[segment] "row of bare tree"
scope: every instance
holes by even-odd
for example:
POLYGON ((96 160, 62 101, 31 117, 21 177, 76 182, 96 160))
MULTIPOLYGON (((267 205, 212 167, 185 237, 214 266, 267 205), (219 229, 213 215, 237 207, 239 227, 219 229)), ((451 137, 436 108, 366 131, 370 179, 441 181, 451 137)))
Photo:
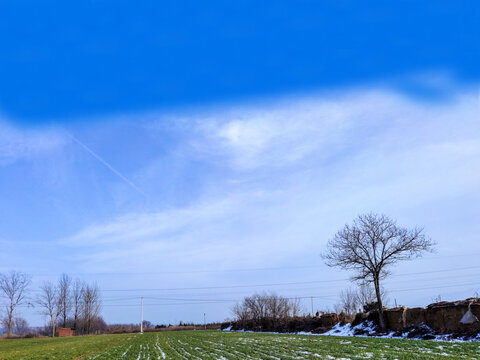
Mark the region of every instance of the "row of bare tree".
POLYGON ((22 305, 37 307, 39 312, 47 317, 52 336, 55 336, 55 331, 58 326, 73 328, 77 334, 89 334, 106 326, 100 315, 101 305, 100 291, 97 285, 88 284, 78 278, 74 280, 64 273, 56 283, 47 281, 42 284, 37 295, 33 298, 28 296, 32 278, 27 274, 15 271, 4 274, 0 274, 0 295, 5 307, 5 315, 2 322, 6 329, 9 337, 21 318, 15 315, 17 308, 22 305))
POLYGON ((300 315, 301 310, 300 299, 283 297, 273 293, 265 293, 261 294, 257 294, 247 297, 240 303, 234 305, 232 311, 236 319, 241 322, 252 321, 258 324, 268 321, 275 325, 279 320, 300 315))
POLYGON ((45 282, 41 287, 40 295, 37 297, 36 302, 40 307, 42 312, 49 320, 53 337, 55 333, 56 326, 67 327, 71 327, 75 330, 77 334, 89 334, 95 331, 94 326, 97 322, 100 315, 101 305, 100 291, 96 285, 91 285, 84 282, 79 279, 74 280, 64 273, 57 283, 45 282))

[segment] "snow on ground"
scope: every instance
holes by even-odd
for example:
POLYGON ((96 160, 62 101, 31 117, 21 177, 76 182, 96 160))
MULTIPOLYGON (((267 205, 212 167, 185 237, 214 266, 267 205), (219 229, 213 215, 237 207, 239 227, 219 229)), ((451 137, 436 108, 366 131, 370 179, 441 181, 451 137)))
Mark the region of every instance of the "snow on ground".
MULTIPOLYGON (((350 337, 348 336, 367 337, 389 338, 396 339, 411 339, 418 340, 422 337, 409 337, 410 333, 408 330, 399 336, 395 336, 395 332, 391 332, 387 334, 378 334, 375 325, 371 322, 368 321, 352 327, 351 324, 342 325, 339 323, 330 330, 324 333, 317 335, 326 336, 343 336, 350 337)), ((433 341, 441 341, 464 342, 480 341, 480 333, 475 338, 469 339, 454 338, 452 334, 441 334, 443 335, 434 334, 434 331, 426 325, 422 325, 421 328, 433 336, 433 341)))
MULTIPOLYGON (((395 336, 395 332, 391 332, 387 334, 378 334, 376 326, 371 321, 367 321, 355 326, 349 324, 341 325, 340 323, 336 324, 332 329, 324 333, 318 334, 310 332, 304 332, 290 333, 288 334, 306 335, 329 336, 360 337, 369 337, 386 338, 399 339, 422 340, 421 335, 417 336, 409 337, 410 333, 408 330, 399 336, 395 336)), ((428 340, 437 341, 464 342, 480 342, 480 332, 475 338, 465 339, 453 337, 453 334, 441 334, 443 335, 434 334, 434 331, 426 325, 419 327, 434 338, 428 340)), ((253 331, 237 330, 232 330, 230 326, 222 331, 245 332, 251 332, 253 331)), ((267 332, 273 334, 280 334, 275 332, 267 332)))
POLYGON ((372 322, 365 322, 353 327, 349 324, 342 325, 338 322, 333 328, 326 332, 318 335, 322 335, 329 336, 327 335, 342 336, 366 336, 367 334, 370 336, 374 335, 376 331, 375 327, 372 322), (360 332, 364 333, 366 335, 354 335, 360 332))

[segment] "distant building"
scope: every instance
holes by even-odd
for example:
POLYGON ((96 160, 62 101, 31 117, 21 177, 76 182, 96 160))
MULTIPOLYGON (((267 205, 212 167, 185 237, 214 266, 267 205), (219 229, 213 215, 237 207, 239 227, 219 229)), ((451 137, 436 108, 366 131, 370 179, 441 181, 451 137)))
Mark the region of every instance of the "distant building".
POLYGON ((73 329, 69 328, 57 328, 56 331, 56 336, 59 337, 66 337, 73 336, 75 335, 75 331, 73 329))

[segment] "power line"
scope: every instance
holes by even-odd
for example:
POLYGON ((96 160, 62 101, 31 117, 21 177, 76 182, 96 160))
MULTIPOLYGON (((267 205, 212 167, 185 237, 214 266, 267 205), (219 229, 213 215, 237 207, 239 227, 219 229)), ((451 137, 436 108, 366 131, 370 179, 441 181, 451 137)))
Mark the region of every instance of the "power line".
MULTIPOLYGON (((246 289, 256 287, 285 286, 316 284, 328 284, 344 282, 350 280, 347 278, 342 279, 308 281, 273 283, 254 284, 246 285, 236 285, 216 286, 194 287, 157 288, 141 289, 142 288, 134 289, 106 289, 100 291, 107 292, 122 292, 167 291, 196 290, 206 290, 229 289, 246 289)), ((391 275, 392 278, 398 277, 429 274, 451 272, 456 271, 478 269, 480 268, 480 266, 472 266, 470 267, 452 268, 446 269, 398 274, 391 275)), ((421 289, 435 289, 441 287, 431 287, 429 288, 418 288, 421 289)), ((389 290, 392 291, 411 291, 408 289, 404 290, 389 290)), ((457 284, 449 285, 447 287, 455 287, 457 284)), ((29 290, 33 292, 38 292, 42 290, 29 290)), ((306 288, 304 290, 314 289, 312 288, 306 288)), ((476 283, 468 283, 472 285, 476 283)), ((297 288, 296 291, 301 290, 297 288)), ((445 281, 445 278, 441 279, 445 281)), ((436 280, 435 278, 430 280, 436 280)))
POLYGON ((464 286, 470 286, 475 285, 480 286, 480 282, 475 282, 473 283, 465 283, 461 284, 447 285, 432 287, 411 288, 409 289, 389 290, 389 292, 399 292, 410 291, 429 290, 435 289, 450 288, 464 286))
MULTIPOLYGON (((150 303, 142 304, 145 306, 164 306, 187 305, 216 304, 239 302, 244 299, 200 299, 168 298, 145 297, 146 299, 155 300, 177 301, 178 302, 162 303, 150 303)), ((467 283, 447 285, 431 287, 423 287, 404 289, 389 290, 392 292, 400 292, 411 291, 428 290, 448 288, 476 285, 480 285, 480 282, 475 282, 471 283, 467 283)), ((336 300, 337 295, 323 295, 319 296, 304 296, 286 297, 286 299, 318 299, 334 301, 336 300)), ((138 307, 138 304, 107 304, 109 303, 101 305, 105 307, 138 307)), ((120 300, 138 300, 140 297, 130 297, 128 298, 117 298, 109 299, 109 301, 120 300)), ((26 305, 22 305, 18 307, 30 307, 26 305)))
MULTIPOLYGON (((148 303, 143 306, 162 306, 185 305, 189 305, 210 304, 217 303, 215 304, 224 303, 239 302, 244 299, 196 299, 194 301, 190 301, 194 299, 184 299, 162 298, 148 298, 151 299, 181 301, 189 301, 191 302, 160 303, 148 303)), ((447 288, 466 286, 475 285, 480 285, 480 282, 476 282, 472 283, 467 283, 451 285, 440 286, 434 287, 423 287, 417 288, 403 289, 389 290, 392 292, 417 291, 422 290, 427 290, 447 288)), ((336 295, 326 295, 322 296, 306 296, 288 297, 285 299, 314 299, 331 300, 333 301, 332 297, 336 297, 336 295)), ((138 306, 138 304, 106 304, 102 306, 111 307, 134 306, 138 306)))
MULTIPOLYGON (((163 300, 184 301, 190 301, 194 300, 199 301, 239 301, 243 299, 202 299, 182 298, 166 298, 148 297, 144 297, 146 299, 159 300, 163 300)), ((282 296, 282 298, 289 299, 289 300, 300 299, 311 298, 311 297, 319 299, 329 298, 334 296, 327 296, 321 295, 323 296, 300 296, 286 297, 282 296)))
POLYGON ((240 285, 215 286, 197 287, 168 288, 154 288, 122 289, 106 289, 100 291, 109 292, 127 292, 135 291, 133 292, 152 291, 167 291, 190 290, 196 290, 219 289, 244 288, 257 287, 279 286, 288 285, 306 284, 327 283, 343 281, 345 280, 318 280, 316 281, 294 282, 276 283, 262 284, 240 285))
MULTIPOLYGON (((240 272, 259 271, 282 270, 308 269, 315 268, 324 268, 324 265, 309 265, 307 266, 272 267, 244 268, 230 269, 216 270, 218 269, 201 270, 179 271, 161 271, 139 272, 78 272, 70 273, 70 275, 79 275, 92 276, 96 275, 117 276, 124 276, 129 275, 133 276, 140 275, 151 275, 174 274, 184 274, 207 273, 219 273, 240 272)), ((476 256, 480 255, 480 253, 469 253, 467 254, 461 254, 425 257, 424 260, 447 258, 455 257, 476 256)), ((41 273, 35 270, 35 273, 39 276, 58 276, 58 274, 49 272, 47 273, 41 273)), ((476 265, 475 267, 459 268, 457 269, 469 269, 480 268, 476 265)), ((395 276, 411 275, 408 272, 407 274, 395 275, 395 276)), ((425 273, 433 273, 437 271, 433 271, 431 272, 422 272, 425 273)), ((439 270, 443 272, 448 270, 439 270)), ((415 275, 420 273, 411 273, 415 275)))
MULTIPOLYGON (((205 292, 201 292, 197 291, 193 292, 188 292, 176 293, 178 292, 167 293, 163 292, 162 296, 180 297, 181 296, 186 297, 202 295, 209 296, 228 295, 235 294, 250 295, 250 291, 247 289, 241 289, 237 290, 231 289, 228 291, 218 291, 212 292, 207 289, 205 292)), ((316 286, 298 287, 293 288, 291 286, 285 289, 275 289, 275 291, 280 291, 280 293, 288 293, 302 291, 318 291, 320 287, 316 286)), ((445 280, 456 279, 458 277, 438 277, 434 278, 423 279, 421 280, 431 282, 436 281, 440 281, 445 282, 445 280)), ((385 283, 384 281, 385 286, 394 286, 401 283, 411 283, 411 280, 404 279, 400 281, 391 282, 387 279, 385 283)), ((328 288, 329 290, 336 289, 340 289, 344 287, 344 284, 338 284, 333 285, 329 285, 328 288)), ((473 277, 476 278, 479 276, 476 274, 470 274, 462 276, 465 278, 473 277)), ((138 300, 138 297, 133 298, 138 300)), ((338 296, 338 294, 331 296, 338 296)), ((119 297, 113 297, 116 299, 119 297)))
MULTIPOLYGON (((202 270, 180 271, 160 271, 138 272, 73 272, 69 272, 69 275, 75 276, 79 275, 90 276, 133 276, 156 275, 179 274, 224 273, 236 272, 265 271, 291 270, 302 269, 322 268, 326 266, 320 265, 313 265, 309 266, 278 267, 241 268, 234 269, 212 270, 202 270)), ((49 277, 53 276, 57 277, 59 275, 57 273, 45 272, 40 272, 35 269, 35 274, 39 277, 49 277)), ((26 272, 32 271, 34 270, 23 270, 26 272)))
MULTIPOLYGON (((180 300, 191 301, 189 302, 167 303, 145 303, 142 305, 147 306, 179 305, 194 304, 224 303, 239 302, 244 299, 204 299, 206 300, 200 299, 178 299, 166 298, 165 300, 180 300)), ((310 299, 312 298, 314 299, 335 300, 325 296, 298 296, 296 297, 281 297, 288 300, 305 299, 310 299)), ((106 304, 105 306, 111 307, 132 306, 138 306, 138 304, 106 304)), ((161 300, 161 298, 152 298, 144 297, 144 299, 156 299, 161 300)))
MULTIPOLYGON (((295 282, 273 283, 243 285, 205 286, 207 287, 188 287, 170 288, 166 288, 122 289, 106 289, 101 291, 108 292, 129 292, 134 291, 138 292, 147 291, 167 291, 190 290, 199 290, 222 289, 244 288, 257 287, 279 286, 298 285, 308 284, 329 283, 342 282, 350 280, 348 277, 343 279, 327 280, 301 281, 295 282)), ((421 272, 416 272, 392 275, 390 277, 397 277, 426 274, 447 272, 465 270, 480 269, 480 266, 471 266, 473 267, 454 268, 421 272)))
POLYGON ((427 271, 421 272, 417 272, 398 274, 394 274, 390 276, 394 277, 407 276, 414 275, 418 275, 436 273, 447 272, 454 271, 469 270, 476 269, 480 269, 480 266, 472 266, 470 267, 454 268, 439 270, 427 271))

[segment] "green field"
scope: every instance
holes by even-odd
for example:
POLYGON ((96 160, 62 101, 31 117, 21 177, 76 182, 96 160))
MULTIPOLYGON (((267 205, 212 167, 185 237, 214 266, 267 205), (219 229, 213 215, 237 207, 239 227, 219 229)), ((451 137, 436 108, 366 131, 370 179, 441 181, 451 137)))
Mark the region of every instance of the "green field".
POLYGON ((162 359, 289 359, 393 359, 480 359, 480 343, 454 343, 427 341, 366 338, 349 338, 322 336, 265 334, 257 333, 227 333, 216 331, 183 331, 137 334, 90 336, 85 337, 0 340, 0 360, 33 359, 94 359, 101 360, 112 359, 145 360, 162 359))

